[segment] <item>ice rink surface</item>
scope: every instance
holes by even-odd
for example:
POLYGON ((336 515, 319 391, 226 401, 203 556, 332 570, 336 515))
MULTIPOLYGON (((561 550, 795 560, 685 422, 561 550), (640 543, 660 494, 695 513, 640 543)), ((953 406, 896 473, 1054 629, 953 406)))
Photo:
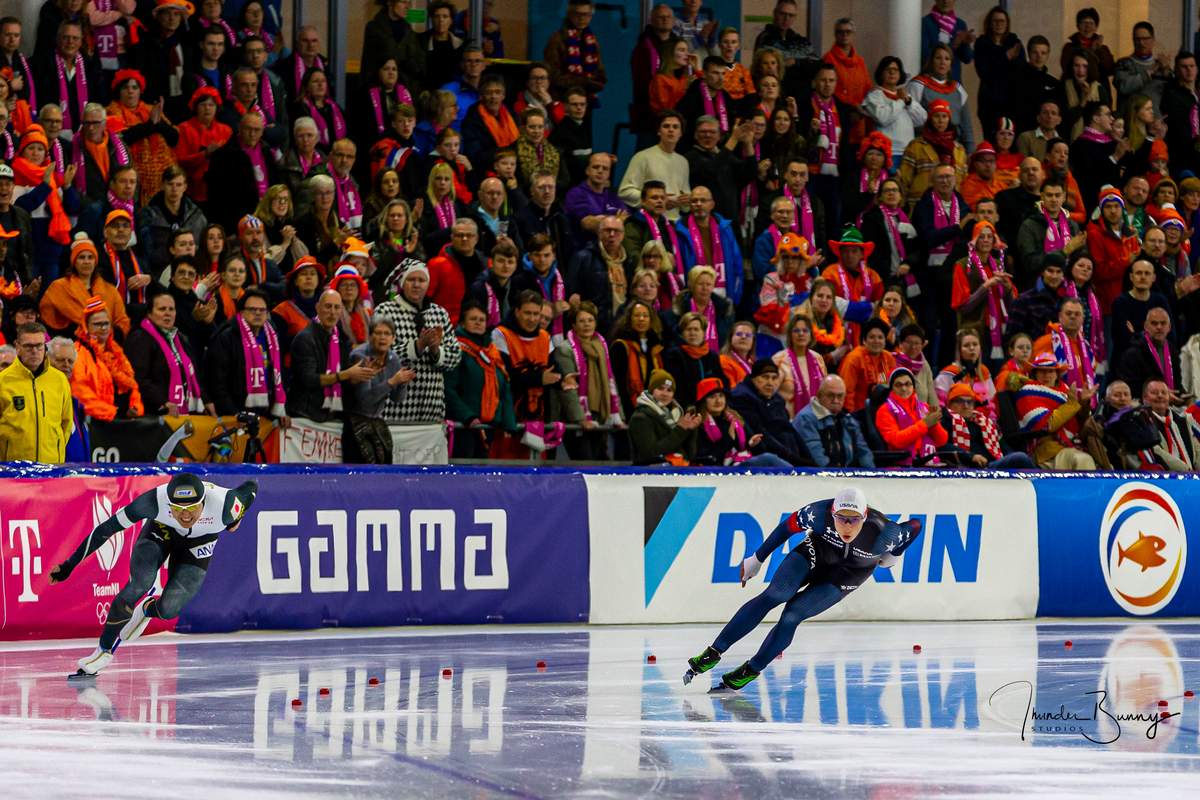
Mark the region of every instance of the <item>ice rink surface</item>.
POLYGON ((64 680, 94 643, 0 644, 0 760, 5 798, 255 797, 522 798, 563 797, 810 798, 836 797, 919 798, 937 796, 1184 797, 1200 788, 1199 700, 1185 698, 1186 690, 1200 691, 1200 626, 1194 623, 1057 621, 973 623, 805 623, 788 651, 741 694, 707 694, 717 675, 749 658, 767 628, 761 628, 730 651, 716 670, 683 687, 684 660, 709 644, 717 626, 458 628, 148 637, 119 650, 113 665, 89 685, 64 680), (1173 716, 1157 727, 1147 721, 1164 710, 1173 716))

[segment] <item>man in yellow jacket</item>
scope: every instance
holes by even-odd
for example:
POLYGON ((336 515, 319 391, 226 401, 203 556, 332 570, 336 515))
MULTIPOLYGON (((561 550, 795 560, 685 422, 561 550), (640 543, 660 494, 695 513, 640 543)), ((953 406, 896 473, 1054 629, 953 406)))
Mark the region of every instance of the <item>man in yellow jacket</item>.
POLYGON ((65 375, 46 362, 46 329, 39 323, 26 323, 19 328, 15 344, 19 358, 0 373, 0 462, 21 460, 58 464, 65 462, 65 447, 74 427, 70 385, 65 375))

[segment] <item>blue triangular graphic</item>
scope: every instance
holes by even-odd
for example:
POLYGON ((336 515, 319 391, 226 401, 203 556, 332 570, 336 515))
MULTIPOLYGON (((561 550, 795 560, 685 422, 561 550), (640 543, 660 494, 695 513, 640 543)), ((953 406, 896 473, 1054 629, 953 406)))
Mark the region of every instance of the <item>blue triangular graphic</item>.
POLYGON ((694 488, 680 488, 645 546, 644 563, 645 604, 647 608, 659 586, 715 493, 715 487, 698 487, 694 488))

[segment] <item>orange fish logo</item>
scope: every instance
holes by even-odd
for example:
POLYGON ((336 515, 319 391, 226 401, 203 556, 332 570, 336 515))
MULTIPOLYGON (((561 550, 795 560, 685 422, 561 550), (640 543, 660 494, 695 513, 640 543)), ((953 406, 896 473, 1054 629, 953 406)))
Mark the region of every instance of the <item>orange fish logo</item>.
POLYGON ((1148 568, 1163 565, 1167 561, 1157 553, 1166 546, 1165 540, 1157 536, 1146 536, 1140 529, 1137 541, 1128 547, 1123 549, 1118 544, 1118 567, 1127 559, 1141 566, 1141 571, 1145 572, 1148 568))

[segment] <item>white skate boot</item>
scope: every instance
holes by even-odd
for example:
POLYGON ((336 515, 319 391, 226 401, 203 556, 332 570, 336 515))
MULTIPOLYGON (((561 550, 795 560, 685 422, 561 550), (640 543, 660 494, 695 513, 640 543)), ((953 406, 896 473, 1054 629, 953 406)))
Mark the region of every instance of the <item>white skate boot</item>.
POLYGON ((153 589, 151 594, 138 602, 134 607, 130 619, 123 627, 113 648, 114 652, 122 644, 132 641, 137 638, 143 633, 151 618, 146 615, 145 611, 146 605, 154 598, 153 589))
POLYGON ((94 676, 107 667, 114 657, 112 652, 104 650, 98 646, 90 655, 77 660, 78 671, 70 677, 77 678, 91 677, 94 676))

